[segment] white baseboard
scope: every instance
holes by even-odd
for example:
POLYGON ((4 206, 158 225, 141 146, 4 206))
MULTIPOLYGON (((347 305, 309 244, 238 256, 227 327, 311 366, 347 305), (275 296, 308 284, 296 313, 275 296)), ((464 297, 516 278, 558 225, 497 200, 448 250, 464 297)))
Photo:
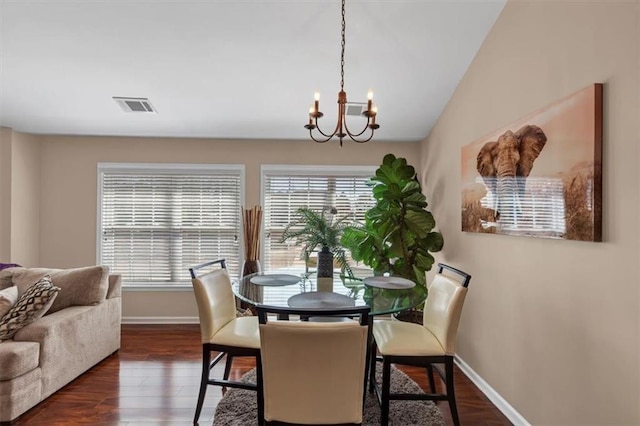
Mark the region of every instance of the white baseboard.
POLYGON ((516 426, 531 426, 531 424, 519 413, 499 394, 483 379, 465 362, 457 354, 455 357, 455 362, 463 373, 477 386, 498 409, 516 426))
POLYGON ((164 316, 160 317, 145 317, 138 316, 134 317, 122 317, 122 324, 199 324, 199 317, 168 317, 164 316))

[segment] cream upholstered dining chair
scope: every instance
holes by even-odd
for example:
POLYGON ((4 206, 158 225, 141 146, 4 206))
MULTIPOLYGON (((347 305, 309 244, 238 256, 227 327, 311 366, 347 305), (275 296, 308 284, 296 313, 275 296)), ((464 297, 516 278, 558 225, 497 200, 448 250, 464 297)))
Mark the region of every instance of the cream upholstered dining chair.
POLYGON ((369 344, 370 319, 368 306, 324 310, 294 309, 257 306, 260 323, 261 361, 258 370, 258 384, 263 386, 264 409, 264 419, 267 425, 273 422, 300 425, 361 424, 366 385, 367 351, 369 344), (358 317, 360 321, 348 319, 344 321, 298 321, 268 320, 269 313, 282 317, 286 314, 317 318, 328 316, 334 318, 338 316, 358 317))
POLYGON ((428 296, 424 306, 423 325, 398 321, 379 320, 374 322, 373 329, 374 340, 370 368, 370 390, 375 392, 381 407, 381 425, 388 425, 389 400, 448 400, 454 425, 460 425, 455 400, 453 373, 453 363, 458 325, 468 286, 471 276, 464 272, 444 264, 438 264, 438 271, 428 289, 428 296), (410 395, 390 393, 390 368, 392 363, 426 367, 431 393, 410 395), (382 387, 378 386, 375 379, 376 347, 382 358, 382 387), (446 394, 437 394, 433 374, 434 368, 446 386, 446 394), (434 364, 444 364, 444 372, 434 364))
MULTIPOLYGON (((208 385, 215 385, 236 388, 258 390, 258 385, 228 381, 233 356, 248 356, 255 357, 259 362, 260 342, 257 316, 236 318, 236 311, 235 298, 231 288, 231 282, 226 268, 225 259, 209 262, 189 268, 192 279, 192 284, 198 308, 202 343, 202 370, 199 394, 194 419, 194 425, 198 422, 208 385), (211 378, 211 369, 226 355, 226 364, 222 380, 211 378), (211 361, 212 351, 221 352, 211 361), (215 268, 200 275, 199 270, 215 268)), ((258 405, 262 403, 258 393, 258 405)))

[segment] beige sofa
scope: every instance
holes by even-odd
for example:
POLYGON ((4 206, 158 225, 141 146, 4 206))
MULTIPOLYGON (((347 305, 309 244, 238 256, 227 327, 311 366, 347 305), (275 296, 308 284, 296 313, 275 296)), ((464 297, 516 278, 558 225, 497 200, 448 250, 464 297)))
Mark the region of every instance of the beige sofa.
POLYGON ((11 339, 0 342, 0 423, 12 421, 120 348, 121 302, 120 275, 109 275, 108 267, 96 266, 66 270, 57 270, 38 268, 11 268, 0 271, 0 290, 13 285, 17 286, 20 294, 46 274, 50 274, 53 284, 61 289, 49 310, 43 317, 19 330, 11 339))

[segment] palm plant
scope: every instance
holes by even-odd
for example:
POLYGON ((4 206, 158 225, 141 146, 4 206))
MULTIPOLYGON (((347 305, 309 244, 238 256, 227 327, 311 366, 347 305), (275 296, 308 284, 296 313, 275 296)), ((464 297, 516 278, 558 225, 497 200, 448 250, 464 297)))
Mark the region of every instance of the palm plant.
MULTIPOLYGON (((337 210, 333 207, 324 207, 320 212, 306 207, 301 207, 296 210, 294 220, 287 225, 280 240, 281 243, 291 240, 296 240, 296 244, 303 244, 302 251, 302 255, 307 262, 312 254, 319 246, 322 250, 322 253, 330 252, 336 260, 339 266, 350 276, 352 275, 345 250, 341 243, 342 232, 349 224, 349 215, 337 217, 337 210)), ((332 259, 330 264, 333 265, 332 259)))

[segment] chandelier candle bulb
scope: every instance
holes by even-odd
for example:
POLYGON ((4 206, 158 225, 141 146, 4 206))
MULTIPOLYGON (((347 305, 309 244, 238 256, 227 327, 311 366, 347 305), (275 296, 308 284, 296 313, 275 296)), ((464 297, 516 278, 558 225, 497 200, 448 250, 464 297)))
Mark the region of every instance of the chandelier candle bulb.
POLYGON ((372 109, 372 108, 373 91, 369 90, 367 94, 367 98, 368 102, 367 103, 367 111, 371 111, 372 109))

